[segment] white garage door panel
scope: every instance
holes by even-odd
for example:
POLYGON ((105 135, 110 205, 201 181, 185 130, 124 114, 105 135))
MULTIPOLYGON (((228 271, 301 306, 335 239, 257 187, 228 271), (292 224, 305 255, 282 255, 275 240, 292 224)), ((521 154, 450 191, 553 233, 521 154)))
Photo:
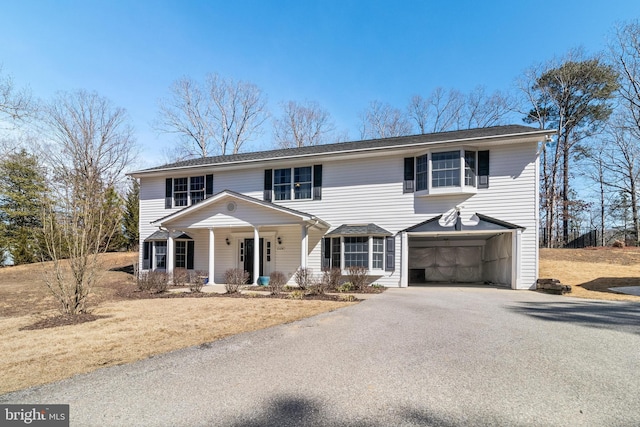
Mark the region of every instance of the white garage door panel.
POLYGON ((425 269, 425 279, 429 282, 478 282, 482 281, 482 247, 432 247, 430 248, 411 248, 410 253, 410 268, 414 268, 425 269))

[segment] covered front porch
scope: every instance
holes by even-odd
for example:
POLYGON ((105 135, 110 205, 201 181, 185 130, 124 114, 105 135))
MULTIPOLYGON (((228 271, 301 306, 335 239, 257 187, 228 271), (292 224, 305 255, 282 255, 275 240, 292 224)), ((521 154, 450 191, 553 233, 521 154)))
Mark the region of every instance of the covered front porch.
POLYGON ((291 279, 297 269, 309 267, 309 249, 315 247, 329 227, 327 223, 311 215, 229 191, 223 191, 197 204, 176 212, 152 223, 160 229, 154 235, 161 233, 165 240, 149 240, 151 245, 148 249, 145 240, 145 250, 149 256, 148 269, 163 269, 171 275, 178 267, 197 271, 207 276, 210 284, 223 284, 225 272, 232 268, 241 268, 250 274, 250 283, 256 283, 257 278, 279 270, 291 279))

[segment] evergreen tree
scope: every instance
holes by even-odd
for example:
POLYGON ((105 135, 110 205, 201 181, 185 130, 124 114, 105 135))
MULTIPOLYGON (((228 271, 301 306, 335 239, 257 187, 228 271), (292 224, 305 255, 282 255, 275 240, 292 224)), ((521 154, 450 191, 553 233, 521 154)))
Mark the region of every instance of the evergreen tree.
POLYGON ((35 262, 41 259, 42 252, 38 242, 41 241, 39 234, 42 228, 41 216, 42 210, 42 201, 46 191, 44 172, 36 157, 23 149, 18 152, 7 155, 0 163, 0 224, 0 248, 4 248, 9 253, 15 265, 35 262))
POLYGON ((129 250, 135 250, 139 243, 139 183, 136 179, 132 179, 131 184, 126 196, 125 207, 123 215, 123 233, 129 250))

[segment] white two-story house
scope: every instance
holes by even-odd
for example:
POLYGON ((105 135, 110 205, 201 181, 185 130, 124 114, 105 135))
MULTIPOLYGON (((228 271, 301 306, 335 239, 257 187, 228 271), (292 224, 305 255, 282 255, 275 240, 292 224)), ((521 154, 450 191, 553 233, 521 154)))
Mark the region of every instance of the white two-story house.
POLYGON ((238 154, 194 159, 138 171, 129 174, 140 180, 140 269, 174 271, 177 267, 207 272, 209 283, 223 283, 225 270, 238 267, 250 272, 251 282, 274 271, 282 271, 292 282, 295 271, 302 266, 319 275, 323 269, 362 266, 369 270, 370 281, 393 288, 432 283, 492 283, 515 289, 534 289, 538 266, 538 199, 539 148, 554 132, 511 124, 496 127, 238 154))

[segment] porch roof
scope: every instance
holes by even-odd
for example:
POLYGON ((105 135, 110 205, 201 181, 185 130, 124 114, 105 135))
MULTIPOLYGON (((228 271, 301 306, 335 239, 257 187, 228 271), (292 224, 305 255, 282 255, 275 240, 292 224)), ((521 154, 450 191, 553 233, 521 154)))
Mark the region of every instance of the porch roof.
POLYGON ((359 235, 390 236, 393 234, 388 231, 376 225, 376 224, 371 223, 369 224, 356 224, 354 225, 344 224, 327 234, 327 236, 338 236, 359 235))
POLYGON ((328 228, 331 226, 328 223, 313 215, 262 200, 229 190, 224 190, 212 196, 199 202, 151 222, 152 225, 158 226, 162 226, 169 222, 207 207, 213 205, 222 199, 242 201, 269 209, 295 217, 300 221, 310 222, 314 222, 324 228, 328 228))
POLYGON ((168 230, 158 230, 145 239, 145 241, 160 240, 168 240, 169 236, 175 239, 182 239, 193 240, 189 235, 181 231, 173 231, 169 232, 168 230))

